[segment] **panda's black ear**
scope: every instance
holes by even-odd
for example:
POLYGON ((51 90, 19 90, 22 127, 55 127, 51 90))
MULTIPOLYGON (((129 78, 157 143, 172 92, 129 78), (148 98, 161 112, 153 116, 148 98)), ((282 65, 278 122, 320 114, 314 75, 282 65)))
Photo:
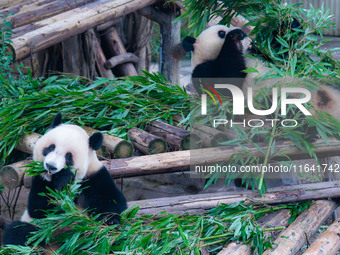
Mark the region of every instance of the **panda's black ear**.
POLYGON ((185 51, 189 52, 194 51, 194 43, 196 42, 196 38, 190 36, 186 36, 183 40, 182 42, 182 46, 185 51))
POLYGON ((94 133, 93 133, 91 137, 90 135, 89 142, 90 149, 91 148, 94 150, 98 150, 102 145, 103 141, 103 137, 102 133, 98 132, 94 133))
POLYGON ((52 122, 50 126, 50 129, 52 129, 60 125, 61 123, 62 125, 62 117, 61 113, 58 113, 52 122))

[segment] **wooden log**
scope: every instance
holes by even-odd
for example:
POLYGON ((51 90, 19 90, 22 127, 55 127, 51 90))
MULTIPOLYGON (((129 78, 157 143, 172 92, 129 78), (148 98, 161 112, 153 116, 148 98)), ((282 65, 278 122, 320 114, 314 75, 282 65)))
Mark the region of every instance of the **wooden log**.
POLYGON ((216 147, 221 146, 220 142, 224 142, 229 140, 228 136, 225 133, 218 130, 214 128, 209 127, 205 125, 200 124, 196 124, 191 128, 191 133, 201 137, 203 145, 203 147, 209 148, 212 147, 216 147))
POLYGON ((112 20, 103 24, 98 25, 95 29, 96 32, 100 32, 108 29, 122 22, 123 22, 123 17, 119 17, 121 18, 118 18, 114 20, 112 20))
POLYGON ((1 184, 10 189, 16 188, 17 187, 23 185, 24 172, 27 168, 21 167, 27 164, 31 163, 31 161, 27 160, 23 160, 25 161, 21 161, 8 165, 5 166, 0 169, 0 184, 1 184))
POLYGON ((182 149, 180 150, 198 149, 202 147, 202 141, 200 137, 194 134, 190 134, 190 132, 181 128, 173 126, 163 122, 159 121, 153 121, 147 126, 146 130, 152 134, 163 138, 169 145, 173 151, 182 149))
MULTIPOLYGON (((156 214, 162 212, 184 214, 190 213, 195 214, 201 214, 206 212, 204 211, 213 208, 222 203, 229 204, 249 199, 256 202, 261 202, 269 204, 285 203, 309 200, 312 199, 326 199, 330 197, 336 198, 340 194, 339 187, 340 181, 332 182, 333 186, 329 186, 326 188, 316 188, 318 185, 303 184, 294 186, 294 191, 287 186, 270 189, 262 197, 257 193, 253 193, 245 191, 236 194, 234 193, 229 193, 225 192, 210 194, 188 195, 175 197, 151 199, 130 202, 128 206, 140 206, 139 215, 150 214, 156 214), (329 193, 333 191, 338 194, 329 193), (296 196, 297 192, 301 195, 296 196)), ((321 215, 317 214, 318 218, 321 215)))
MULTIPOLYGON (((115 159, 122 158, 127 158, 132 156, 133 154, 133 148, 132 144, 128 141, 108 134, 103 133, 103 138, 104 138, 103 142, 103 146, 108 152, 111 156, 111 158, 117 158, 115 159)), ((99 131, 89 127, 84 126, 83 129, 90 135, 91 135, 96 132, 100 132, 99 131)))
POLYGON ((181 24, 179 21, 175 22, 174 21, 179 14, 179 10, 178 6, 167 3, 167 4, 157 9, 153 7, 146 7, 139 10, 140 14, 158 23, 159 22, 162 41, 161 48, 160 67, 160 71, 170 83, 179 84, 179 80, 180 60, 173 52, 174 50, 180 42, 180 28, 181 24))
POLYGON ((312 235, 316 232, 319 227, 324 221, 334 211, 336 207, 336 203, 333 201, 320 200, 311 206, 309 210, 303 212, 275 241, 276 244, 273 249, 267 250, 264 253, 264 255, 292 255, 297 253, 300 249, 312 235))
POLYGON ((94 43, 95 58, 96 64, 97 69, 100 76, 100 77, 113 78, 114 78, 114 76, 112 72, 112 70, 106 68, 105 65, 106 61, 107 61, 104 53, 102 49, 99 41, 96 35, 92 28, 91 30, 88 31, 93 35, 94 43))
MULTIPOLYGON (((285 209, 280 211, 276 214, 270 220, 263 222, 262 221, 259 225, 264 228, 284 226, 287 226, 290 216, 290 211, 285 209)), ((231 242, 217 254, 220 255, 227 255, 231 254, 236 255, 251 255, 251 245, 246 245, 241 243, 231 242)), ((269 233, 264 233, 267 234, 269 233)))
POLYGON ((303 255, 336 255, 340 248, 340 215, 327 230, 321 234, 305 252, 303 255))
POLYGON ((17 144, 16 149, 26 153, 31 154, 33 153, 33 149, 36 142, 41 136, 40 134, 33 132, 34 133, 26 134, 22 135, 19 139, 18 146, 17 144))
POLYGON ((135 148, 136 148, 145 154, 150 154, 148 155, 163 153, 167 151, 167 143, 161 138, 157 136, 151 134, 143 130, 136 128, 132 128, 127 133, 129 137, 135 148))
POLYGON ((111 69, 119 65, 127 63, 132 63, 137 64, 139 59, 137 56, 132 53, 124 53, 126 54, 119 55, 112 57, 108 60, 106 61, 105 66, 106 68, 111 69))
MULTIPOLYGON (((106 32, 103 38, 104 42, 106 43, 108 52, 112 56, 117 56, 126 54, 127 52, 122 41, 121 40, 116 29, 112 28, 107 31, 106 32)), ((127 76, 134 76, 138 75, 137 71, 132 63, 126 63, 124 64, 123 64, 118 67, 122 75, 127 76)))
MULTIPOLYGON (((237 146, 228 146, 194 150, 188 151, 180 151, 137 157, 132 157, 125 159, 117 159, 102 161, 103 163, 108 169, 113 177, 117 178, 174 172, 183 171, 188 171, 191 166, 200 165, 218 162, 223 162, 227 160, 234 154, 243 149, 247 149, 252 153, 254 157, 259 157, 260 161, 265 155, 258 149, 245 144, 242 148, 237 146)), ((282 156, 277 156, 277 153, 284 150, 286 155, 293 160, 304 159, 310 159, 310 155, 295 147, 292 142, 287 141, 285 142, 277 142, 275 147, 273 160, 287 160, 287 158, 282 156)), ((314 144, 319 148, 311 150, 320 158, 339 155, 340 151, 340 141, 331 137, 328 145, 322 140, 317 140, 314 144)), ((267 147, 267 143, 259 143, 261 150, 265 150, 267 147)), ((302 194, 299 192, 291 196, 298 197, 302 194)), ((334 189, 337 195, 340 191, 335 189, 334 189)))
POLYGON ((12 27, 14 28, 22 26, 51 16, 56 15, 62 12, 65 12, 74 8, 82 6, 96 1, 97 0, 71 0, 73 1, 65 0, 39 0, 41 1, 36 1, 25 3, 19 5, 4 9, 0 13, 7 15, 10 13, 15 13, 11 18, 12 27))
POLYGON ((156 2, 156 0, 147 0, 143 1, 137 0, 132 0, 128 1, 122 0, 99 0, 93 3, 85 5, 43 20, 36 23, 31 27, 32 30, 21 36, 12 39, 12 44, 15 50, 17 59, 21 59, 35 52, 39 51, 62 41, 74 35, 80 34, 98 25, 123 16, 156 2))

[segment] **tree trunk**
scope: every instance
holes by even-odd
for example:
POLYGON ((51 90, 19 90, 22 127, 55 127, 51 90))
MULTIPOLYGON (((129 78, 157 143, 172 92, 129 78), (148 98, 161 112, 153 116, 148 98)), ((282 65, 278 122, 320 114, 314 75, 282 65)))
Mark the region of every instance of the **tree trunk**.
POLYGON ((191 130, 191 133, 196 135, 202 139, 203 147, 204 147, 208 148, 221 146, 220 142, 224 142, 229 140, 227 135, 224 133, 214 128, 209 127, 201 124, 194 124, 191 130))

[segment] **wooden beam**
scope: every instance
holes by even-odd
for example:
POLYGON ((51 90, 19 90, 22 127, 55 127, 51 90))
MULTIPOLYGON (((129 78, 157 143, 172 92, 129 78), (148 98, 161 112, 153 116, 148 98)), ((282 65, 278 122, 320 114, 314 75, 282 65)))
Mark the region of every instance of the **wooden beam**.
POLYGON ((327 230, 321 234, 305 252, 303 255, 336 255, 340 248, 340 215, 327 230))
POLYGON ((317 230, 322 223, 329 217, 336 207, 336 203, 333 201, 320 200, 311 206, 309 210, 303 212, 274 242, 276 244, 273 249, 266 250, 263 254, 266 255, 293 255, 297 253, 300 249, 307 241, 317 230))
POLYGON ((28 32, 16 38, 12 39, 12 44, 15 50, 17 59, 21 59, 35 52, 39 51, 62 41, 70 37, 84 32, 96 26, 136 11, 137 10, 156 2, 156 0, 146 0, 142 1, 138 0, 99 0, 93 3, 85 5, 43 20, 33 25, 38 25, 38 28, 28 32))
POLYGON ((73 1, 65 0, 41 0, 37 1, 36 0, 32 1, 27 1, 18 5, 10 7, 0 11, 0 15, 1 14, 7 15, 14 12, 14 15, 9 17, 13 28, 16 28, 24 25, 33 23, 34 22, 60 13, 65 12, 74 8, 82 6, 96 1, 97 0, 71 0, 73 1))
POLYGON ((199 214, 205 213, 209 209, 213 208, 222 203, 229 204, 250 199, 251 201, 260 202, 271 204, 285 203, 303 201, 314 199, 320 199, 337 198, 340 194, 340 181, 336 181, 334 182, 329 182, 297 185, 293 186, 286 186, 269 189, 262 197, 256 192, 245 191, 236 193, 224 192, 210 194, 188 195, 175 197, 151 199, 128 202, 129 206, 140 206, 140 211, 138 212, 140 215, 149 214, 156 214, 162 212, 184 214, 188 213, 199 214))

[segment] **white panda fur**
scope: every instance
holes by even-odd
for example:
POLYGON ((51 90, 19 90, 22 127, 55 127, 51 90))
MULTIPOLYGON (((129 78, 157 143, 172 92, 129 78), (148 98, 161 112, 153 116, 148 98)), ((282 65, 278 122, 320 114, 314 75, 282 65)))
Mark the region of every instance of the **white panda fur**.
POLYGON ((43 162, 46 173, 33 177, 27 207, 20 221, 15 221, 5 228, 4 237, 4 244, 17 244, 24 245, 23 241, 27 240, 27 235, 36 227, 29 223, 34 218, 45 218, 45 212, 44 211, 54 206, 48 203, 48 197, 38 195, 43 192, 46 193, 48 187, 52 189, 59 190, 74 179, 82 180, 81 185, 81 191, 79 196, 75 202, 80 208, 89 210, 89 214, 94 215, 99 215, 98 219, 103 220, 108 224, 119 223, 120 217, 120 213, 128 207, 124 196, 115 184, 107 169, 102 164, 98 159, 95 150, 100 148, 103 140, 102 133, 94 133, 91 137, 79 126, 67 124, 62 124, 62 119, 59 113, 52 123, 50 130, 44 135, 38 139, 34 147, 32 159, 43 162), (73 156, 66 157, 67 152, 73 156), (18 232, 23 234, 17 238, 18 232), (72 171, 64 166, 70 166, 72 171))
POLYGON ((190 37, 189 36, 184 39, 183 42, 184 49, 189 52, 191 50, 191 64, 193 70, 197 65, 210 60, 215 59, 218 55, 223 45, 225 37, 221 37, 218 33, 222 30, 226 35, 230 30, 230 28, 224 25, 214 25, 202 31, 200 35, 196 38, 190 37))

